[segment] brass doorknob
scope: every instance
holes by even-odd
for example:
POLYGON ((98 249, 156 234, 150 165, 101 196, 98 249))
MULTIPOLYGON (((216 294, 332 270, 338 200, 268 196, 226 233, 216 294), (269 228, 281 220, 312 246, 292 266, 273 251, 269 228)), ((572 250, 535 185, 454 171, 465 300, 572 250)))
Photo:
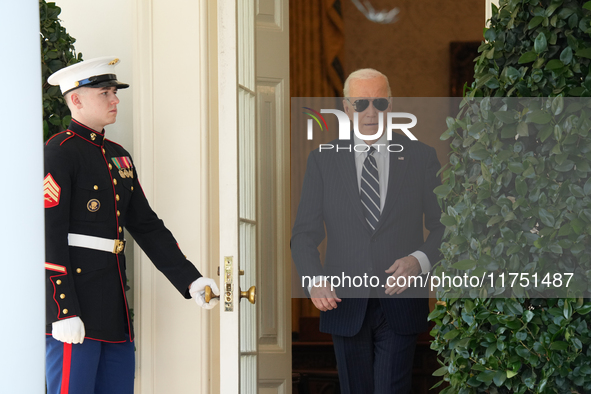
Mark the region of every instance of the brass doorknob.
POLYGON ((204 296, 206 303, 208 303, 210 302, 212 298, 218 298, 221 296, 213 294, 211 287, 209 286, 205 286, 205 296, 204 296))
POLYGON ((241 291, 240 295, 241 299, 246 297, 251 304, 255 304, 256 300, 256 288, 255 286, 251 286, 248 291, 241 291))

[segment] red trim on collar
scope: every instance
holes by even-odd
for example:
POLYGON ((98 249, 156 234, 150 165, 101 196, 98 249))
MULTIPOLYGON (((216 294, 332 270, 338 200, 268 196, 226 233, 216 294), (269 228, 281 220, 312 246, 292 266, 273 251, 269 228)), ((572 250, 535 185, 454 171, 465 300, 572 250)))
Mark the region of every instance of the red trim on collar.
POLYGON ((81 123, 72 118, 71 120, 78 125, 85 128, 90 131, 95 133, 99 134, 104 137, 104 132, 99 132, 93 129, 92 129, 81 123))
POLYGON ((74 135, 94 145, 98 147, 101 147, 101 145, 97 144, 94 142, 84 137, 72 130, 68 129, 68 131, 72 132, 73 134, 74 135))

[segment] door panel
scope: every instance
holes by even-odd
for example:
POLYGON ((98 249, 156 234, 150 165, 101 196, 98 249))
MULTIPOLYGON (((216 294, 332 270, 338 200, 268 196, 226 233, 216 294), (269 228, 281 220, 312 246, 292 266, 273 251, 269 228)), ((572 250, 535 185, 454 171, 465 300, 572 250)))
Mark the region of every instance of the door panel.
POLYGON ((220 222, 220 264, 224 266, 227 256, 233 256, 232 284, 226 284, 226 273, 222 267, 221 288, 231 291, 232 300, 227 308, 224 299, 220 304, 220 393, 291 393, 291 306, 289 240, 289 91, 289 61, 287 19, 287 0, 260 1, 240 0, 235 2, 218 2, 218 51, 220 222), (253 306, 246 301, 239 302, 240 291, 246 292, 254 284, 257 289, 257 303, 253 306))

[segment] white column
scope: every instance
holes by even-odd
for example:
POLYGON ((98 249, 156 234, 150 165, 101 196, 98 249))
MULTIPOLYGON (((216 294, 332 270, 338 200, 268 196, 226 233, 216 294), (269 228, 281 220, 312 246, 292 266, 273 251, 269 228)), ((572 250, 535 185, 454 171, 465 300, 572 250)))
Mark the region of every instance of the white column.
POLYGON ((3 301, 2 319, 0 325, 0 380, 3 393, 44 393, 45 312, 44 303, 44 242, 42 120, 39 14, 37 0, 19 0, 5 3, 3 9, 4 19, 0 26, 0 36, 5 37, 2 48, 3 54, 0 66, 3 92, 0 96, 0 112, 2 116, 2 140, 3 152, 0 156, 0 167, 2 171, 0 201, 1 218, 0 237, 0 256, 2 271, 2 285, 0 289, 0 297, 3 301))

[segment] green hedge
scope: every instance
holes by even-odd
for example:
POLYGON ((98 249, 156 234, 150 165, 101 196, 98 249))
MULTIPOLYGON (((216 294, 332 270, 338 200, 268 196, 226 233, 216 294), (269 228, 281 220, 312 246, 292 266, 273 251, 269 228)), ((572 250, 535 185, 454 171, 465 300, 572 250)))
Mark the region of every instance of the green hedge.
POLYGON ((442 366, 435 374, 450 384, 444 393, 582 393, 591 390, 590 304, 587 281, 591 276, 591 183, 589 179, 591 155, 591 110, 586 99, 575 100, 567 97, 591 97, 591 2, 538 0, 534 1, 501 0, 498 8, 493 5, 493 14, 475 65, 475 80, 458 115, 448 119, 448 129, 440 138, 451 141, 450 164, 442 170, 444 183, 436 190, 444 212, 441 221, 447 226, 441 249, 445 257, 436 272, 464 274, 523 272, 529 274, 552 272, 575 272, 579 288, 576 297, 554 292, 563 298, 541 298, 536 289, 495 285, 487 293, 473 292, 470 298, 451 298, 441 291, 430 319, 435 322, 432 346, 440 355, 442 366), (504 298, 489 298, 490 292, 504 298))

